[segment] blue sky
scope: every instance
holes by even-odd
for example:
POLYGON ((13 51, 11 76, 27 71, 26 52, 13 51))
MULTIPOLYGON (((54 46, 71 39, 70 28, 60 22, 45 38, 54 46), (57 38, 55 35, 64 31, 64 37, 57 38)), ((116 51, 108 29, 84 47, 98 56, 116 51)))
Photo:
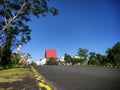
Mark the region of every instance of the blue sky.
POLYGON ((32 57, 32 60, 39 60, 40 58, 44 58, 45 50, 48 49, 56 49, 58 57, 62 57, 66 53, 72 55, 77 55, 78 49, 79 48, 85 48, 89 50, 89 52, 93 51, 97 53, 105 54, 106 49, 111 47, 120 40, 120 4, 119 0, 49 0, 51 1, 49 4, 55 7, 59 10, 59 14, 57 16, 53 16, 49 13, 46 17, 42 17, 39 19, 35 17, 31 16, 32 21, 28 23, 28 24, 32 30, 32 31, 31 35, 32 39, 28 44, 24 45, 21 51, 22 52, 26 53, 30 53, 32 57))

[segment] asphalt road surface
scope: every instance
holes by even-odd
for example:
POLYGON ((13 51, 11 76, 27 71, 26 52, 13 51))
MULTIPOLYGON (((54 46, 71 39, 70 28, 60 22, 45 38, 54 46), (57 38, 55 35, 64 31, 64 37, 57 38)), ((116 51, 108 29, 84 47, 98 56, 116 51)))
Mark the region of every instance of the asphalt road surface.
POLYGON ((53 86, 57 88, 57 90, 120 90, 120 68, 103 68, 95 67, 79 66, 51 66, 48 65, 44 66, 39 66, 35 68, 40 72, 40 73, 47 81, 51 82, 53 86))

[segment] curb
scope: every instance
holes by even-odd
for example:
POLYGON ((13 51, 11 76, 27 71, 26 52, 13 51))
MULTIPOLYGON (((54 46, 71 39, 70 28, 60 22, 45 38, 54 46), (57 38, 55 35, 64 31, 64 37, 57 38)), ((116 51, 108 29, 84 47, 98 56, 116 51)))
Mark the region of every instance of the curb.
POLYGON ((44 81, 42 77, 36 69, 32 66, 31 65, 32 70, 34 73, 36 79, 39 87, 40 87, 40 90, 52 90, 52 88, 44 81))

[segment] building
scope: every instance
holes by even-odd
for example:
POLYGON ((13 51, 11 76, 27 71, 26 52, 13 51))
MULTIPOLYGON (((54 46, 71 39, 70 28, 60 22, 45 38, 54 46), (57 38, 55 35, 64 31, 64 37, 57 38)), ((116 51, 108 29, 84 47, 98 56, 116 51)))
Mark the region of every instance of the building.
POLYGON ((45 65, 46 63, 46 58, 41 58, 43 59, 40 59, 39 65, 45 65))
POLYGON ((64 56, 58 59, 62 62, 65 62, 64 57, 64 56))
POLYGON ((53 58, 57 60, 58 59, 56 50, 46 50, 45 53, 45 58, 40 59, 39 65, 45 65, 47 60, 50 60, 48 59, 53 58))
POLYGON ((57 58, 57 54, 56 50, 46 50, 45 53, 45 58, 48 59, 52 58, 57 59, 58 57, 57 58))

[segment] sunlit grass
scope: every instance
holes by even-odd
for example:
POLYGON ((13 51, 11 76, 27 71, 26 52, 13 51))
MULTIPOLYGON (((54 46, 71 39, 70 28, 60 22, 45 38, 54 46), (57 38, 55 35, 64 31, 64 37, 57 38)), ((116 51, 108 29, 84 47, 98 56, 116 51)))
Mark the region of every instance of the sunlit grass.
POLYGON ((32 73, 32 72, 31 68, 14 68, 10 69, 0 70, 0 83, 3 82, 7 82, 11 83, 15 81, 22 81, 24 77, 27 77, 25 76, 32 73))

